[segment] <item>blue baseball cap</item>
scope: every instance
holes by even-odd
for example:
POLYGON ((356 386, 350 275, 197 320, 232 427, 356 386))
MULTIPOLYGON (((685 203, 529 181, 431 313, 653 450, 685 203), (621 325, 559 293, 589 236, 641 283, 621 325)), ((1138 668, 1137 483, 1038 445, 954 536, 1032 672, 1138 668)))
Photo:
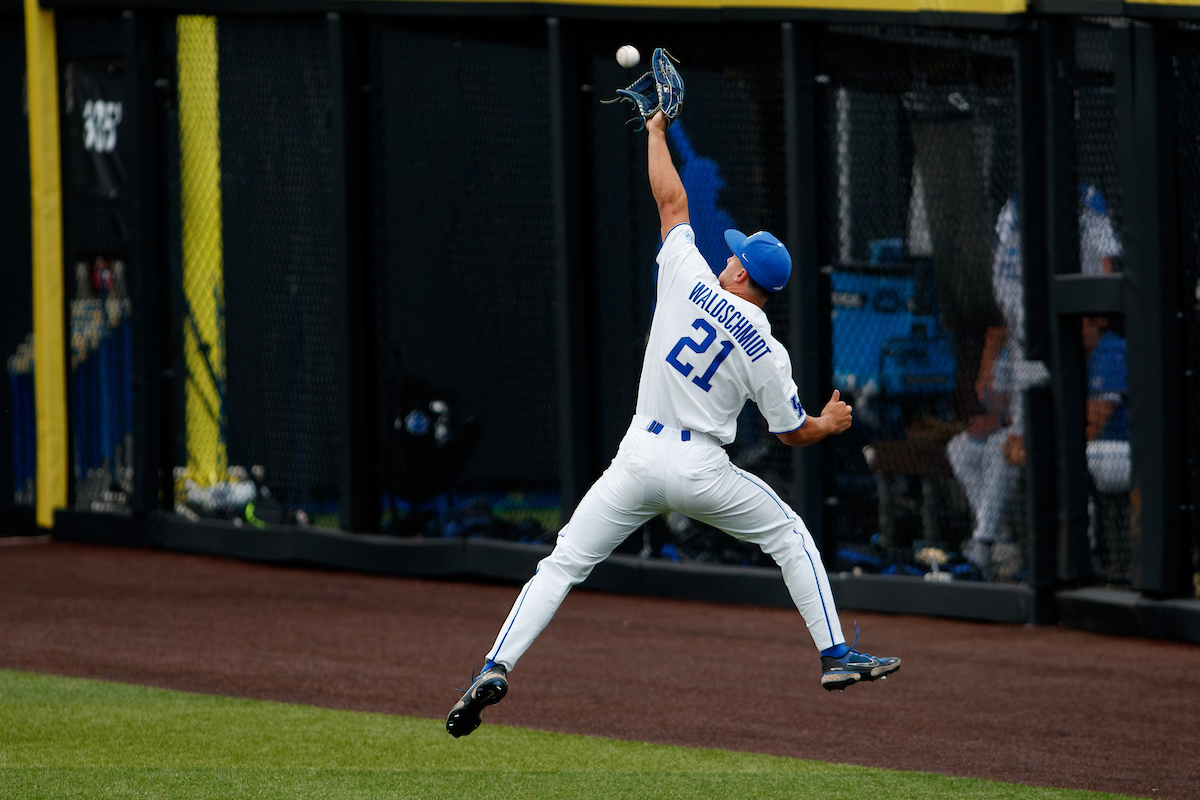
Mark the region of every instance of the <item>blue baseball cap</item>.
POLYGON ((791 268, 791 258, 785 246, 772 234, 762 231, 746 236, 733 228, 724 232, 725 241, 755 282, 769 292, 776 293, 783 289, 789 279, 791 268))

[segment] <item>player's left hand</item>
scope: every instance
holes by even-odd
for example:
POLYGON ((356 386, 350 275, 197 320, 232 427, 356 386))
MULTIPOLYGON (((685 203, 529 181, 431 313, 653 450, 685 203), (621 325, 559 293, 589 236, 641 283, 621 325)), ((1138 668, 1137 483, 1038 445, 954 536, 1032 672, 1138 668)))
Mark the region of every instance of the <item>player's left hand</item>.
POLYGON ((829 401, 822 411, 821 416, 830 428, 832 434, 838 434, 848 430, 852 423, 852 407, 840 399, 840 392, 835 389, 829 401))
POLYGON ((665 132, 670 123, 670 121, 661 110, 657 110, 651 117, 646 120, 646 129, 650 132, 665 132))
POLYGON ((652 68, 626 88, 617 90, 617 97, 610 100, 602 100, 603 103, 630 102, 643 126, 657 114, 664 115, 662 127, 666 128, 680 113, 685 94, 685 83, 673 63, 674 58, 664 48, 656 48, 652 57, 652 68))

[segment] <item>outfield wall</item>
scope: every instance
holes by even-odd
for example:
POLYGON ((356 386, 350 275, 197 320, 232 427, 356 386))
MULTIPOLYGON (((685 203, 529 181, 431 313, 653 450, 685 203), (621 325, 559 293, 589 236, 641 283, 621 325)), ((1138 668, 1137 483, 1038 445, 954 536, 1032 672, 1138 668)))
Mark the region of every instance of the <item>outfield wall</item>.
MULTIPOLYGON (((1090 610, 1194 596, 1197 550, 1191 503, 1200 484, 1200 315, 1194 210, 1200 41, 1189 23, 1148 6, 1010 8, 1006 3, 662 6, 375 2, 156 3, 49 3, 57 48, 62 263, 13 273, 56 278, 64 298, 42 307, 63 333, 64 389, 36 396, 36 427, 7 426, 0 450, 15 502, 44 514, 63 503, 18 481, 18 444, 59 420, 69 433, 67 456, 37 461, 69 494, 54 531, 65 538, 106 538, 254 557, 272 542, 319 541, 320 558, 285 543, 278 559, 353 566, 389 542, 386 572, 413 573, 403 559, 480 540, 539 554, 614 451, 629 421, 653 299, 657 221, 645 178, 645 143, 622 106, 599 103, 635 76, 611 58, 630 36, 645 54, 660 43, 680 58, 689 98, 671 137, 703 253, 719 265, 724 227, 777 231, 796 259, 787 294, 767 306, 775 335, 790 348, 803 403, 814 411, 836 387, 857 407, 852 433, 802 452, 778 444, 749 411, 730 456, 768 481, 804 516, 851 607, 1017 621, 1090 620, 1090 610), (1014 436, 999 464, 1005 483, 983 514, 951 453, 975 419, 995 410, 1014 436), (973 530, 997 539, 986 562, 966 558, 973 530), (1088 428, 1089 410, 1104 407, 1104 434, 1088 428)), ((674 515, 638 530, 617 552, 658 584, 701 595, 755 601, 775 573, 760 553, 674 515)), ((36 325, 17 281, 5 321, 20 339, 36 325)), ((11 223, 39 189, 10 182, 11 223)), ((510 579, 465 560, 433 571, 510 579)), ((19 388, 20 364, 10 359, 9 386, 19 388)), ((1147 622, 1154 636, 1177 628, 1147 622)))

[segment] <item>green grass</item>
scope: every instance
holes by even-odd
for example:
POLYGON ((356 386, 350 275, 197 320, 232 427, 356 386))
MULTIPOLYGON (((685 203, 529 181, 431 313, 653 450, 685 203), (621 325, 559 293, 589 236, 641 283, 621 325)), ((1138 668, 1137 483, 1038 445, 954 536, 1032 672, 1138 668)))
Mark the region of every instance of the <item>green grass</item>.
POLYGON ((832 799, 945 798, 1114 798, 1118 795, 1036 788, 930 774, 872 769, 725 751, 651 745, 488 725, 462 741, 449 738, 440 721, 209 696, 72 678, 0 670, 0 797, 7 798, 343 798, 605 798, 743 798, 808 797, 832 799))

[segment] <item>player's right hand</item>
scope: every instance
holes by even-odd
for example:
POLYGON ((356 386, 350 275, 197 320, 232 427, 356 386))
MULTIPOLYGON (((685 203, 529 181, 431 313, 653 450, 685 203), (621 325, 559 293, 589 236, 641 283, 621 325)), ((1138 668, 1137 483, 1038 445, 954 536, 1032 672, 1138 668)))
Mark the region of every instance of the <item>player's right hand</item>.
POLYGON ((830 400, 822 410, 821 417, 826 419, 832 434, 838 434, 848 430, 852 423, 852 407, 840 399, 840 392, 835 389, 830 400))

